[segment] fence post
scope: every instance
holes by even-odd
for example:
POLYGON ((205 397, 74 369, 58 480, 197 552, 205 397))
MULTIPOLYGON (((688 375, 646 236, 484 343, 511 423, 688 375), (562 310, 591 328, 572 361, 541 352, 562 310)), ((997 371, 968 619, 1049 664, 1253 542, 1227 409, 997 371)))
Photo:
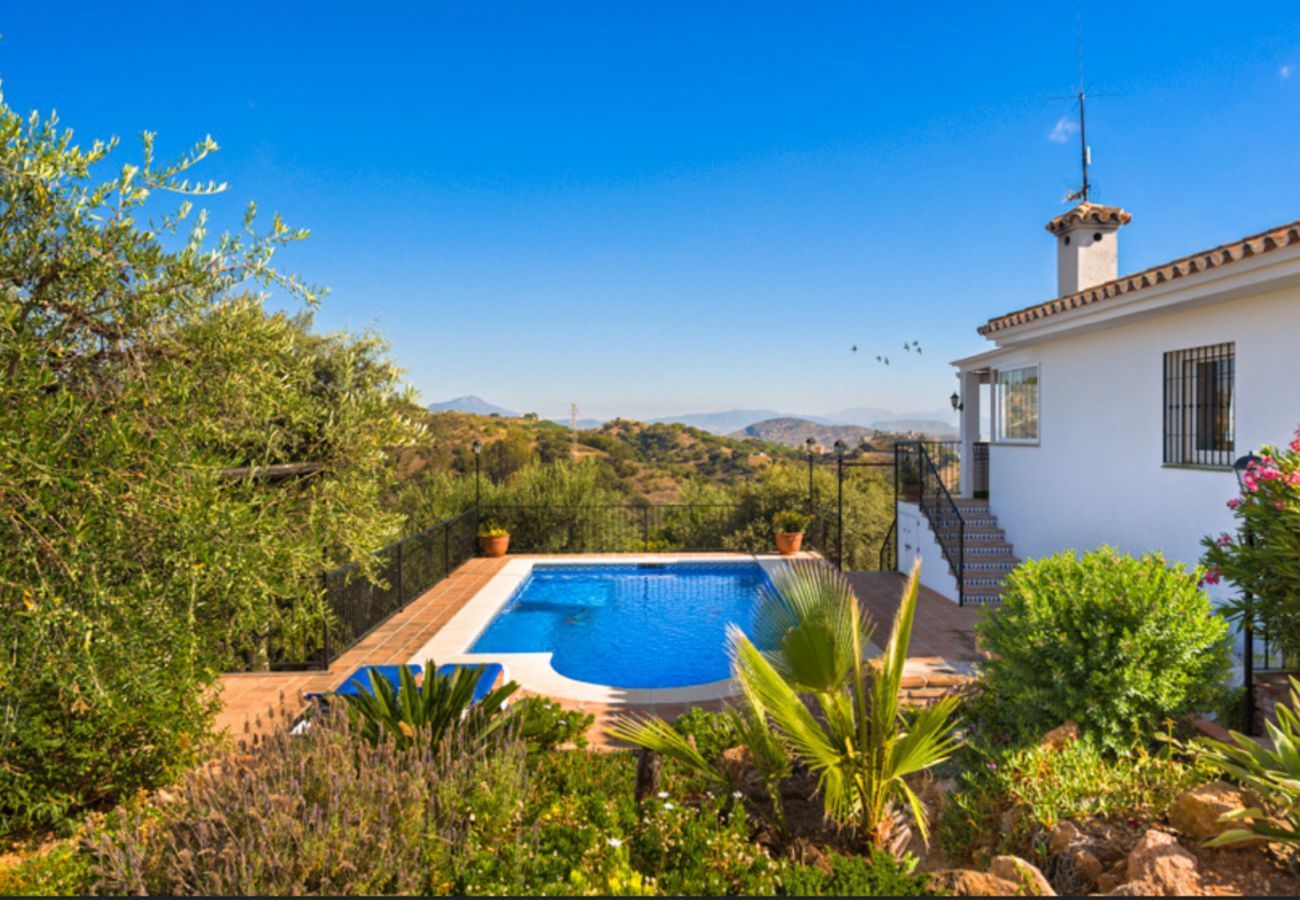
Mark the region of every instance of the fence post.
POLYGON ((443 525, 444 542, 444 577, 449 577, 451 570, 450 545, 450 526, 445 524, 443 525))
POLYGON ((401 607, 405 605, 406 600, 404 586, 403 559, 403 549, 404 541, 396 543, 396 579, 398 606, 401 607))
POLYGON ((332 610, 332 606, 328 603, 329 593, 329 582, 327 574, 322 573, 321 577, 323 593, 327 607, 323 622, 323 637, 324 669, 328 671, 331 661, 330 633, 329 628, 329 614, 332 610))
POLYGON ((642 506, 642 552, 648 552, 649 544, 649 515, 650 509, 649 505, 642 506))
POLYGON ((844 466, 843 459, 845 447, 843 440, 836 442, 837 460, 837 514, 836 559, 837 565, 842 572, 844 568, 843 547, 844 518, 843 495, 844 466))
POLYGON ((1244 704, 1245 722, 1245 734, 1250 735, 1255 735, 1256 702, 1254 668, 1253 607, 1244 619, 1243 631, 1245 644, 1243 650, 1243 665, 1245 684, 1244 704))

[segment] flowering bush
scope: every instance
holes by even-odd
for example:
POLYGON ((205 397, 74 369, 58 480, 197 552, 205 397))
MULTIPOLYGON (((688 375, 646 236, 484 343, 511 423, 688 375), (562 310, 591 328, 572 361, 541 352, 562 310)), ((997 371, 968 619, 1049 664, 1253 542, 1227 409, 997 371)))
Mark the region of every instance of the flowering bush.
POLYGON ((1244 475, 1241 494, 1227 501, 1240 524, 1237 535, 1224 534, 1204 539, 1207 584, 1226 579, 1251 598, 1241 597, 1224 608, 1230 616, 1239 620, 1253 609, 1254 623, 1266 630, 1288 658, 1300 657, 1300 427, 1287 448, 1261 447, 1259 463, 1252 463, 1244 475))

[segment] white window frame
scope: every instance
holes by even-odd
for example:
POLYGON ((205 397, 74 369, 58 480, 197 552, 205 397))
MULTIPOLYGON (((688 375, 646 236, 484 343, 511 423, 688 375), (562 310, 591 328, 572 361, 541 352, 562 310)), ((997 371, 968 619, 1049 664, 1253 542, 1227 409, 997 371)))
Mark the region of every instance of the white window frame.
POLYGON ((998 445, 1019 446, 1037 446, 1041 443, 1042 431, 1042 368, 1040 362, 1035 361, 994 368, 991 383, 991 394, 993 443, 998 445), (1002 386, 1002 374, 1033 369, 1035 378, 1036 390, 1034 417, 1035 436, 1031 438, 1006 436, 1003 429, 1002 386))

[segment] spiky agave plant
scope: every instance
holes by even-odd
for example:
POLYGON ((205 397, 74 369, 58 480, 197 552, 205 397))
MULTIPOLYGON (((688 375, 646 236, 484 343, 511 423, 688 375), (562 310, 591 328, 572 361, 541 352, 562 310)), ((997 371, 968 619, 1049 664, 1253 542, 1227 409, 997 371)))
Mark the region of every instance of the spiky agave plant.
POLYGON ((430 659, 424 664, 423 685, 417 685, 408 667, 400 668, 398 689, 372 670, 368 673, 371 690, 343 696, 351 716, 360 723, 361 733, 374 743, 385 733, 392 735, 398 747, 407 747, 417 738, 428 738, 436 743, 453 730, 462 738, 470 741, 487 737, 505 724, 505 702, 519 687, 513 680, 495 689, 477 703, 473 702, 474 692, 482 672, 482 666, 463 666, 444 676, 437 675, 437 664, 430 659))
POLYGON ((754 696, 798 759, 817 775, 827 817, 839 823, 855 825, 873 846, 896 850, 897 803, 906 802, 924 839, 929 842, 925 810, 905 779, 945 761, 959 745, 953 733, 956 698, 946 698, 906 721, 901 713, 899 695, 917 602, 920 561, 912 569, 882 657, 869 664, 862 657, 872 632, 844 575, 818 562, 798 561, 779 576, 759 607, 757 634, 771 650, 761 651, 734 625, 728 629, 734 669, 747 697, 754 696), (806 706, 803 695, 811 697, 820 716, 806 706))
POLYGON ((1199 758, 1254 792, 1263 802, 1263 807, 1249 807, 1224 814, 1219 821, 1241 823, 1207 842, 1207 846, 1219 846, 1260 839, 1287 845, 1300 852, 1300 682, 1293 677, 1290 681, 1290 707, 1278 703, 1276 709, 1276 722, 1266 721, 1266 729, 1273 745, 1271 749, 1242 734, 1231 732, 1231 743, 1205 739, 1198 743, 1199 758))

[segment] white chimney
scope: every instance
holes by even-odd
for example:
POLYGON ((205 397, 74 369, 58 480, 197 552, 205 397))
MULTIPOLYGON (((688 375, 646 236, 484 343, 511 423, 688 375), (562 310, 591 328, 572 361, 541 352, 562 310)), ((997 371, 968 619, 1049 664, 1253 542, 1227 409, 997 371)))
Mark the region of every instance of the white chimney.
POLYGON ((1058 254, 1058 281, 1057 296, 1066 296, 1109 281, 1118 277, 1118 251, 1117 230, 1131 220, 1131 214, 1118 207, 1101 206, 1086 201, 1048 222, 1046 228, 1056 237, 1058 254))

